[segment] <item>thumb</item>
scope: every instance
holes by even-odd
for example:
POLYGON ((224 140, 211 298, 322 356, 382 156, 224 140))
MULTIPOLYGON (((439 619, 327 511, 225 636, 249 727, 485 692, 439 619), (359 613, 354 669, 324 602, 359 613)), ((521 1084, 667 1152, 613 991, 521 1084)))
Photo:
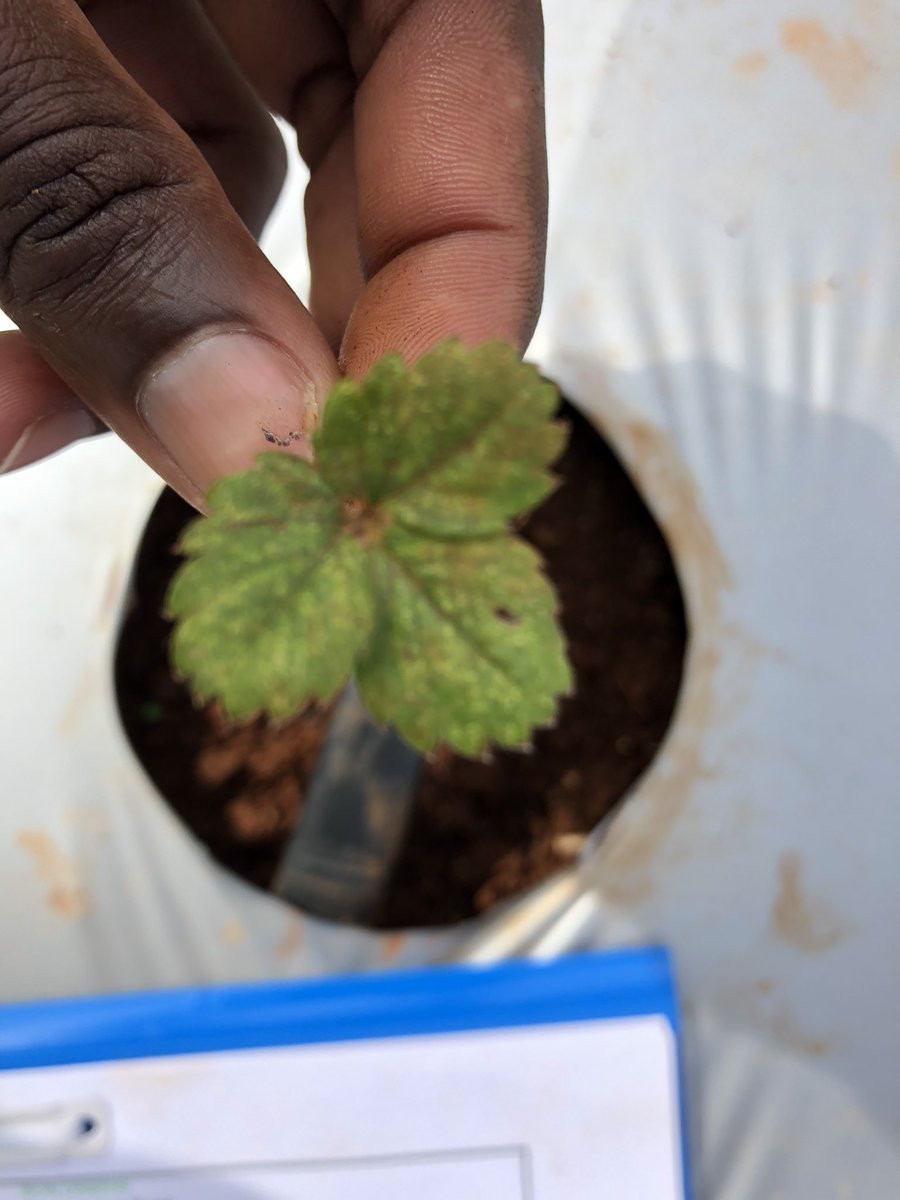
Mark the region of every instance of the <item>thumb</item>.
POLYGON ((0 302, 62 381, 194 504, 220 475, 251 465, 259 451, 279 447, 301 453, 338 369, 330 350, 306 310, 258 249, 193 144, 114 61, 83 18, 62 0, 0 1, 0 72, 5 84, 0 96, 0 302))

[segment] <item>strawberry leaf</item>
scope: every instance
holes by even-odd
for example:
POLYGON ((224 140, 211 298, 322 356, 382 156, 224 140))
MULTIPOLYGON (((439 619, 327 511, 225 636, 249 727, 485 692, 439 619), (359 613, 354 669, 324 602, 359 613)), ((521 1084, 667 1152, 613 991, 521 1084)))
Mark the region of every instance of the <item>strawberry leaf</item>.
POLYGON ((210 516, 197 521, 183 538, 184 564, 169 593, 168 608, 178 622, 173 642, 174 663, 201 699, 217 698, 232 716, 288 716, 312 699, 329 700, 354 672, 372 716, 394 726, 413 746, 426 752, 442 742, 473 756, 492 744, 516 746, 526 743, 533 727, 549 723, 572 680, 555 614, 556 600, 535 552, 510 531, 509 523, 538 504, 554 486, 548 467, 561 451, 565 430, 552 419, 558 394, 506 346, 493 344, 470 351, 446 342, 408 370, 397 355, 381 360, 363 383, 341 382, 333 391, 314 439, 315 465, 276 453, 261 455, 258 468, 221 481, 209 495, 210 516))

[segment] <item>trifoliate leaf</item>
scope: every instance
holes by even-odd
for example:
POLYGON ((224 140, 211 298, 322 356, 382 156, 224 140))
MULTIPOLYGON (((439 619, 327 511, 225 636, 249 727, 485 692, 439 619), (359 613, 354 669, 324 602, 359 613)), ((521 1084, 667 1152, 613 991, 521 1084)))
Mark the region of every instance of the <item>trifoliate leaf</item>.
POLYGON ((229 714, 243 718, 264 710, 279 718, 295 712, 311 699, 329 700, 354 672, 369 710, 423 751, 444 742, 465 753, 478 754, 490 744, 521 746, 535 726, 549 723, 572 680, 555 614, 556 600, 535 552, 512 533, 508 523, 536 506, 554 486, 548 467, 561 451, 564 429, 552 420, 557 393, 506 346, 494 344, 469 351, 447 342, 408 370, 396 355, 377 364, 362 385, 344 381, 333 390, 314 440, 315 466, 286 455, 263 454, 256 469, 225 479, 209 495, 210 516, 193 524, 182 542, 188 560, 173 584, 167 604, 179 623, 173 641, 174 662, 202 699, 217 697, 229 714))

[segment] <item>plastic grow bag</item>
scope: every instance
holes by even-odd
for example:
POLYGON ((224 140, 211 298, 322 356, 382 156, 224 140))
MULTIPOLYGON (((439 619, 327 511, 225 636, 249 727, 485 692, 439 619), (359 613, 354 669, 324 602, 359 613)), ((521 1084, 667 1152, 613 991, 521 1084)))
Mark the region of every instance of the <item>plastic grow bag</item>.
MULTIPOLYGON (((670 733, 655 763, 575 867, 486 921, 449 933, 382 937, 321 926, 227 876, 193 843, 147 784, 120 732, 112 689, 112 650, 135 547, 159 485, 128 451, 110 440, 82 447, 0 486, 5 580, 0 646, 2 802, 0 806, 0 994, 6 999, 370 968, 392 962, 560 953, 573 948, 663 940, 675 949, 684 1000, 698 1195, 721 1200, 900 1195, 900 937, 892 918, 898 904, 900 647, 900 352, 897 347, 900 281, 894 269, 900 231, 900 3, 896 0, 821 0, 803 9, 788 0, 546 0, 552 203, 546 305, 530 354, 599 425, 626 463, 673 545, 692 629, 683 688, 670 733)), ((272 231, 269 251, 298 288, 304 284, 287 197, 272 231)))

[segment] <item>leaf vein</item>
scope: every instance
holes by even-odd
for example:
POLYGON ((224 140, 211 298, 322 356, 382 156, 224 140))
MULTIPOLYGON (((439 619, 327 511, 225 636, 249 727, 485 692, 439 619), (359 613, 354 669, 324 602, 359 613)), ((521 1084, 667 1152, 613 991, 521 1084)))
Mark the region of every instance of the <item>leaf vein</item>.
MULTIPOLYGON (((388 500, 394 500, 401 497, 421 482, 423 478, 438 472, 457 456, 473 450, 477 442, 506 411, 507 405, 501 404, 488 413, 488 418, 473 429, 469 430, 462 439, 446 447, 443 452, 423 465, 420 469, 393 490, 384 493, 379 503, 388 500)), ((396 458, 388 466, 386 474, 395 469, 397 464, 396 458)))
POLYGON ((439 601, 409 566, 387 546, 383 544, 382 549, 385 555, 397 568, 437 616, 446 622, 471 649, 506 682, 511 683, 521 696, 526 696, 527 692, 524 684, 508 671, 507 667, 496 659, 487 648, 459 623, 459 621, 442 606, 439 601))

